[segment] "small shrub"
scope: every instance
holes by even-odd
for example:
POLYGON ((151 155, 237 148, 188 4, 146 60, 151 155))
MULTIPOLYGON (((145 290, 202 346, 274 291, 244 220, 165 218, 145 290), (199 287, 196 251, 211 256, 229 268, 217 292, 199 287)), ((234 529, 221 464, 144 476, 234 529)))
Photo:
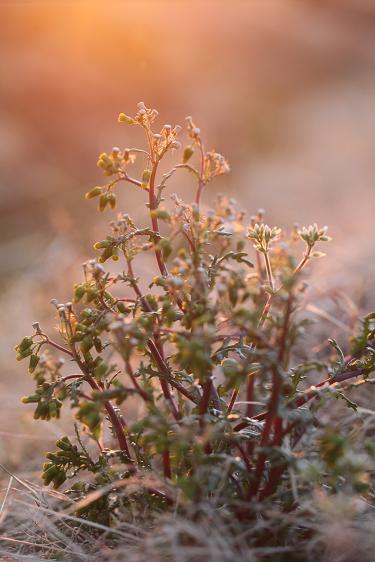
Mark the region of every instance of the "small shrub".
MULTIPOLYGON (((180 151, 179 128, 165 124, 157 134, 152 130, 158 114, 141 103, 134 118, 120 113, 119 122, 144 129, 146 149, 116 149, 100 155, 98 163, 108 182, 89 191, 85 198, 98 200, 99 211, 116 208, 116 191, 125 183, 132 189, 144 190, 149 222, 138 227, 129 215, 120 213, 111 224, 111 233, 94 245, 100 256, 83 264, 84 279, 74 286, 72 302, 61 304, 54 300, 59 324, 59 341, 55 341, 35 322, 33 336, 25 337, 17 347, 18 359, 29 359, 29 371, 35 379, 36 391, 22 401, 35 404, 34 418, 45 420, 59 417, 62 407, 73 410, 77 439, 63 437, 57 441, 57 451, 49 452, 41 474, 44 482, 58 488, 68 480, 74 481, 66 492, 76 499, 79 515, 107 523, 120 512, 144 513, 207 501, 230 510, 240 520, 251 516, 254 506, 279 491, 278 501, 287 506, 293 505, 293 487, 289 480, 291 467, 298 468, 305 439, 314 426, 318 407, 329 408, 333 399, 344 399, 352 409, 357 406, 343 393, 353 379, 365 383, 374 369, 375 313, 367 315, 347 354, 331 339, 332 356, 318 362, 306 335, 309 325, 300 310, 305 287, 301 279, 307 264, 324 255, 319 248, 330 240, 325 226, 294 227, 290 233, 265 224, 262 209, 248 219, 226 196, 219 196, 213 210, 204 211, 200 203, 212 180, 230 170, 222 154, 204 149, 200 129, 187 117, 188 143, 177 157, 179 163, 161 177, 158 170, 166 154, 180 151), (166 188, 172 177, 188 171, 195 186, 195 203, 187 203, 174 194, 166 205, 166 188), (155 257, 155 268, 148 278, 138 276, 138 266, 147 253, 155 257), (104 447, 102 433, 105 425, 112 427, 114 448, 104 447), (88 451, 81 438, 86 432, 98 446, 97 454, 88 451), (136 159, 143 161, 144 170, 137 179, 132 172, 136 159), (115 274, 103 266, 109 259, 122 264, 115 274), (68 358, 70 371, 64 375, 63 361, 50 350, 68 358), (309 387, 305 377, 319 374, 320 382, 309 387), (129 398, 137 415, 128 415, 129 398)), ((307 481, 312 478, 333 492, 345 486, 364 493, 368 488, 366 466, 349 458, 347 438, 332 428, 319 437, 314 446, 319 459, 315 469, 304 466, 307 481)))

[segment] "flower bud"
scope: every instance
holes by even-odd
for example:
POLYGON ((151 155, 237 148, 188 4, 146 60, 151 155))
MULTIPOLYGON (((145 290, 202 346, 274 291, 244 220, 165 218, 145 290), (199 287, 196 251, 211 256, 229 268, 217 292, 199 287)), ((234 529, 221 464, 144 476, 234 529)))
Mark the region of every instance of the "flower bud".
POLYGON ((74 300, 75 302, 79 302, 85 293, 85 289, 84 285, 80 284, 74 287, 73 292, 74 300))
POLYGON ((129 308, 123 302, 119 301, 121 302, 118 302, 116 306, 117 306, 118 311, 123 314, 129 312, 129 308))
POLYGON ((108 203, 107 194, 103 194, 100 196, 99 203, 99 211, 103 212, 105 209, 108 203))
POLYGON ((102 193, 102 188, 98 186, 96 186, 85 194, 85 198, 88 199, 88 200, 98 196, 102 193))
POLYGON ((163 238, 159 241, 158 246, 162 253, 165 260, 167 260, 170 255, 172 252, 172 246, 170 240, 166 238, 163 238))
POLYGON ((27 351, 25 350, 29 349, 33 342, 33 341, 32 337, 28 336, 27 336, 23 338, 20 343, 17 347, 17 351, 22 352, 27 351))
POLYGON ((134 119, 124 113, 120 113, 118 117, 118 122, 120 123, 124 123, 126 124, 131 125, 136 123, 134 119))
POLYGON ((153 215, 154 213, 156 215, 158 219, 162 220, 167 221, 170 219, 170 215, 167 210, 163 208, 159 208, 159 209, 153 211, 153 215))
POLYGON ((189 146, 186 146, 183 153, 183 157, 182 161, 184 164, 187 163, 194 153, 194 149, 191 145, 187 145, 189 146))
POLYGON ((142 174, 142 183, 148 184, 151 175, 151 171, 147 169, 145 169, 142 174))
POLYGON ((113 209, 116 207, 116 197, 115 193, 111 192, 107 195, 107 200, 112 210, 113 209))
POLYGON ((35 370, 39 362, 39 356, 35 354, 33 354, 30 356, 29 369, 29 373, 32 374, 35 370))

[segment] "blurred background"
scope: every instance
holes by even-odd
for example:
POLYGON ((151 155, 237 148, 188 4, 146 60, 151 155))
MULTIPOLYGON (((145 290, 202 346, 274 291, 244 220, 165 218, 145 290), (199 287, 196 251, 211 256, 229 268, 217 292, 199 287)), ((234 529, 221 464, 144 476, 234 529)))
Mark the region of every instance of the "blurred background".
MULTIPOLYGON (((267 222, 291 227, 294 222, 328 224, 334 240, 327 249, 330 259, 317 262, 314 272, 318 286, 311 298, 321 323, 345 330, 358 312, 374 306, 375 247, 374 240, 375 191, 375 4, 373 0, 209 0, 28 1, 0 1, 0 436, 0 461, 17 468, 26 451, 32 468, 40 465, 39 450, 60 433, 56 424, 30 421, 30 408, 20 405, 20 398, 32 387, 24 364, 15 364, 13 347, 37 319, 53 330, 53 314, 49 299, 69 300, 72 282, 81 279, 81 262, 93 256, 92 242, 106 235, 106 225, 116 212, 98 215, 94 202, 85 202, 83 193, 103 180, 95 164, 98 153, 115 145, 125 147, 141 141, 134 129, 116 124, 120 110, 132 115, 139 100, 159 110, 161 123, 181 123, 189 113, 204 132, 206 143, 228 157, 233 172, 208 188, 204 196, 206 204, 219 190, 237 199, 239 206, 252 214, 260 207, 267 209, 267 222)), ((140 218, 144 215, 144 195, 124 185, 119 208, 140 218)), ((171 188, 189 197, 187 179, 180 175, 171 188)))

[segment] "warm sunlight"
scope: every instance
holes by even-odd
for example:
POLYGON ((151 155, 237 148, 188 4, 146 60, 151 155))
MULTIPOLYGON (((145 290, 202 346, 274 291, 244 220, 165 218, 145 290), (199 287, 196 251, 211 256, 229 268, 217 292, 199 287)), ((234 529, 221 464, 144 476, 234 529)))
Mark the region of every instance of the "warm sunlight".
POLYGON ((375 52, 375 5, 369 0, 60 0, 3 0, 0 4, 0 306, 0 560, 148 562, 372 562, 374 547, 374 494, 375 248, 374 240, 375 52))

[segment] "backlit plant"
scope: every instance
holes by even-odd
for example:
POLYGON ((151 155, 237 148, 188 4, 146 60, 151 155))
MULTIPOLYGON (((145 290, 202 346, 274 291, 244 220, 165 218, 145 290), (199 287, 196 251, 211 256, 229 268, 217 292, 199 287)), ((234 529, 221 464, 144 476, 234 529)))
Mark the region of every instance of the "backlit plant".
MULTIPOLYGON (((211 210, 202 207, 202 195, 209 196, 211 180, 229 171, 229 164, 219 152, 205 150, 201 134, 190 116, 186 119, 188 144, 182 149, 180 127, 167 124, 155 132, 156 111, 140 103, 134 118, 121 113, 118 122, 144 129, 146 148, 116 148, 99 156, 98 164, 108 181, 86 193, 86 199, 97 199, 99 211, 115 208, 118 189, 139 189, 144 192, 149 220, 138 226, 128 214, 119 214, 111 224, 111 233, 94 245, 99 256, 83 265, 83 280, 74 286, 72 302, 60 304, 53 300, 59 324, 58 341, 46 334, 37 322, 32 336, 25 337, 17 347, 18 359, 27 359, 36 384, 35 392, 22 401, 35 404, 34 418, 45 420, 59 417, 62 408, 71 408, 75 419, 76 437, 63 437, 57 441, 58 451, 49 452, 41 474, 45 484, 53 483, 55 489, 71 478, 70 496, 80 500, 80 514, 106 522, 115 511, 138 502, 160 508, 205 500, 230 507, 240 519, 249 515, 253 504, 274 494, 283 483, 288 491, 289 467, 296 465, 300 456, 293 453, 313 425, 316 409, 334 398, 344 398, 353 409, 357 406, 343 393, 350 380, 366 381, 374 369, 375 313, 368 315, 345 353, 332 339, 332 357, 323 362, 309 351, 305 333, 308 325, 300 307, 306 289, 300 275, 309 262, 324 255, 316 248, 329 241, 326 226, 294 227, 290 233, 265 224, 263 210, 250 217, 236 210, 234 201, 222 195, 211 210), (166 187, 173 178, 184 172, 190 173, 195 194, 186 202, 176 195, 167 195, 166 187), (178 163, 162 175, 160 168, 165 156, 172 152, 178 163), (137 273, 144 260, 150 273, 147 278, 137 273), (321 382, 309 387, 306 376, 318 376, 321 382), (91 436, 95 448, 83 445, 85 432, 91 436), (114 259, 116 271, 107 271, 103 264, 114 259), (85 502, 88 493, 97 490, 102 492, 85 502), (140 160, 144 169, 137 178, 137 164, 140 160), (102 431, 105 427, 112 429, 112 437, 102 431)), ((334 490, 345 455, 345 444, 333 431, 324 433, 317 445, 325 469, 319 479, 334 490)), ((365 469, 345 471, 346 485, 366 490, 365 469)))

